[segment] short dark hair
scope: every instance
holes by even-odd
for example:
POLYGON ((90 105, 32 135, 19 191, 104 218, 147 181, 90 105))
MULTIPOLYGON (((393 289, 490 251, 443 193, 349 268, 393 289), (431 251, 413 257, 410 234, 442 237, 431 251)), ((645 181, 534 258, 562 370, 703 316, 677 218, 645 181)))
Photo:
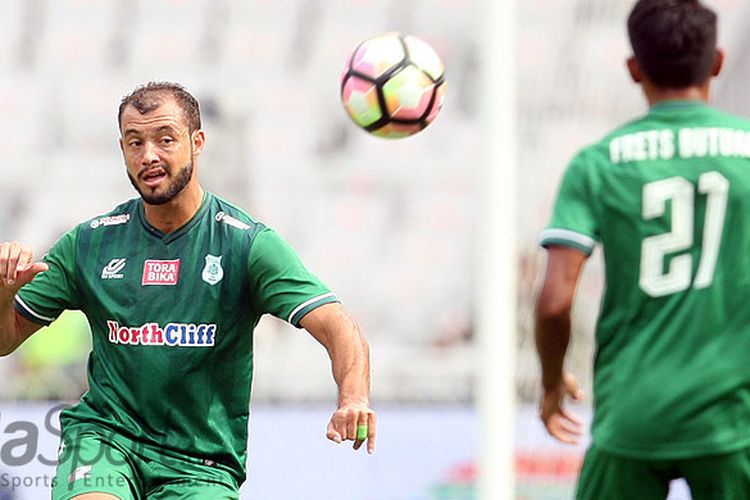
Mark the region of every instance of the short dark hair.
POLYGON ((182 110, 190 132, 201 129, 201 119, 198 101, 182 85, 171 82, 157 82, 153 81, 138 87, 129 94, 122 98, 118 112, 118 126, 121 126, 121 118, 124 110, 128 105, 132 105, 142 114, 149 112, 159 107, 164 101, 165 97, 172 98, 182 110))
POLYGON ((633 8, 628 19, 628 33, 637 63, 646 77, 657 86, 663 88, 684 88, 705 83, 709 78, 717 56, 717 14, 697 0, 639 0, 633 8))

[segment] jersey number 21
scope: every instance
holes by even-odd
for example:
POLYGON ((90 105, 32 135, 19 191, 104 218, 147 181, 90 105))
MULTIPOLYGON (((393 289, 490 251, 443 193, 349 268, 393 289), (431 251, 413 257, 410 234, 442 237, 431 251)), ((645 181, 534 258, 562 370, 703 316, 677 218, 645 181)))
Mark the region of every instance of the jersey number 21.
POLYGON ((683 177, 672 177, 644 184, 643 191, 642 217, 647 220, 663 216, 667 206, 667 201, 671 201, 671 232, 646 237, 642 242, 639 285, 644 292, 653 297, 659 297, 686 290, 691 287, 698 289, 709 287, 712 283, 724 225, 728 198, 729 181, 715 170, 701 174, 698 181, 697 192, 707 196, 700 260, 694 279, 692 275, 693 264, 691 255, 685 252, 693 246, 695 227, 695 185, 683 177), (672 257, 665 269, 664 260, 667 254, 679 254, 672 257))

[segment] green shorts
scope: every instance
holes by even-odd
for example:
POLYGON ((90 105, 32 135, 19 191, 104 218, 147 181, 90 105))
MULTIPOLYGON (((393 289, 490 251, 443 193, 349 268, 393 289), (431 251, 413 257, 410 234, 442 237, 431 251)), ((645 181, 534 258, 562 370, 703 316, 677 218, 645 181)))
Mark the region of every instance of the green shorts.
POLYGON ((63 431, 57 469, 52 489, 52 500, 68 500, 84 493, 107 493, 118 497, 123 500, 176 500, 180 499, 235 500, 239 498, 237 482, 230 472, 192 457, 180 456, 173 453, 166 454, 157 448, 130 441, 107 432, 87 430, 73 434, 63 431))
POLYGON ((750 499, 750 449, 719 455, 683 459, 651 460, 636 459, 610 454, 593 445, 587 451, 580 475, 576 495, 576 500, 628 499, 651 500, 664 500, 668 494, 670 481, 683 477, 689 486, 693 500, 743 500, 750 499))

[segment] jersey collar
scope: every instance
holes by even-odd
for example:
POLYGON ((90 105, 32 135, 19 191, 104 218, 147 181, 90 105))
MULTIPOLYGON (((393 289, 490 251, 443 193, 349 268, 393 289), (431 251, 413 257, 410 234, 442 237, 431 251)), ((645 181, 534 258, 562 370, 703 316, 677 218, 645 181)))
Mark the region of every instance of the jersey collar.
POLYGON ((143 200, 139 200, 137 213, 142 224, 148 233, 160 239, 166 244, 170 243, 190 231, 193 227, 199 223, 207 211, 210 204, 209 202, 211 195, 208 191, 204 190, 204 194, 203 199, 199 208, 190 220, 181 227, 170 233, 165 233, 148 223, 145 216, 145 212, 143 200))
POLYGON ((703 108, 707 107, 707 105, 704 101, 698 100, 664 100, 650 107, 651 111, 657 111, 675 109, 680 109, 703 108))

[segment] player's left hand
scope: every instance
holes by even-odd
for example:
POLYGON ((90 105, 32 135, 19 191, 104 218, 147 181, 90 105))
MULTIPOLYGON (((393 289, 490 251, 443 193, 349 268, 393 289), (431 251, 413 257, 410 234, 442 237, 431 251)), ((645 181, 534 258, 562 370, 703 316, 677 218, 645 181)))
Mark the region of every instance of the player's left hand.
POLYGON ((354 441, 353 447, 356 451, 361 447, 365 440, 367 441, 367 450, 369 454, 374 453, 375 449, 377 418, 375 411, 362 404, 341 405, 333 414, 327 428, 327 438, 332 441, 338 444, 344 441, 354 441))

